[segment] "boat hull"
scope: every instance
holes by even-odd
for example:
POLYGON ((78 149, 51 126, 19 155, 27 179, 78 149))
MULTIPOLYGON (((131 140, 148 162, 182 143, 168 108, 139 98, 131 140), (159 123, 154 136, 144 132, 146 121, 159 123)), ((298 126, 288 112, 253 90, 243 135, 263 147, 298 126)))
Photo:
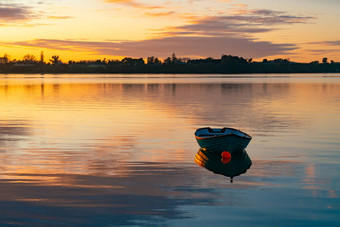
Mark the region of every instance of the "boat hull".
POLYGON ((235 152, 242 151, 247 147, 251 140, 250 136, 244 133, 247 136, 242 136, 238 135, 243 132, 241 132, 237 130, 237 135, 230 133, 230 134, 207 137, 200 137, 198 133, 195 133, 195 135, 197 142, 201 148, 204 148, 210 151, 215 152, 220 152, 227 151, 231 153, 235 152))

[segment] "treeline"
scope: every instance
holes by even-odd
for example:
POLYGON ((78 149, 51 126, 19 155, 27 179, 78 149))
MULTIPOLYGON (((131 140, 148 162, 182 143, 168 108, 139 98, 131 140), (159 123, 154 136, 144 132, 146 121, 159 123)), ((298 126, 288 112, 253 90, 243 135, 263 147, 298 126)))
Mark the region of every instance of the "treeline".
POLYGON ((175 54, 163 60, 153 56, 146 59, 140 58, 133 58, 127 57, 120 60, 110 60, 104 59, 100 60, 74 61, 71 60, 66 63, 62 61, 58 55, 53 55, 49 62, 45 62, 43 52, 42 52, 39 61, 34 55, 25 55, 22 60, 11 60, 7 54, 0 58, 0 73, 202 73, 221 74, 244 73, 323 73, 340 72, 340 64, 333 61, 329 62, 327 58, 323 58, 321 62, 315 61, 308 63, 300 63, 292 62, 287 59, 278 59, 270 60, 264 59, 260 62, 256 62, 251 59, 246 59, 241 57, 229 55, 224 55, 219 59, 210 58, 198 59, 177 58, 175 54))

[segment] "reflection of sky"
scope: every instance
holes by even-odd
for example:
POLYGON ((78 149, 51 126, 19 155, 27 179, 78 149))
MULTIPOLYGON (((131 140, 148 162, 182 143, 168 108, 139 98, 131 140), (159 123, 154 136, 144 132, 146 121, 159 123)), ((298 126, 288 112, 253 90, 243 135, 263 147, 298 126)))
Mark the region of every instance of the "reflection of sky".
MULTIPOLYGON (((0 98, 2 109, 1 115, 2 119, 10 119, 14 116, 35 122, 32 133, 40 136, 32 136, 31 147, 41 148, 45 146, 61 149, 65 146, 72 149, 80 145, 88 146, 95 145, 125 148, 130 152, 132 146, 136 149, 151 149, 157 145, 171 142, 179 148, 184 148, 195 144, 185 142, 192 138, 192 130, 200 126, 216 126, 225 125, 242 129, 256 136, 249 146, 254 146, 259 143, 264 146, 278 147, 279 140, 272 140, 268 141, 267 137, 283 137, 287 140, 294 141, 295 146, 303 147, 309 143, 315 144, 317 149, 332 146, 331 140, 335 137, 339 123, 337 106, 338 98, 338 84, 321 83, 229 83, 227 79, 225 83, 175 84, 148 83, 142 84, 98 83, 69 84, 56 82, 50 83, 29 83, 23 84, 17 83, 4 85, 0 87, 2 94, 0 98), (181 125, 185 130, 177 130, 173 125, 181 125), (179 135, 184 140, 177 140, 179 135), (323 140, 314 140, 321 137, 323 140)), ((287 148, 290 144, 279 144, 287 148)))
POLYGON ((272 215, 274 220, 283 220, 279 213, 288 211, 288 220, 306 221, 311 215, 323 223, 332 224, 339 213, 338 153, 339 103, 340 95, 339 83, 291 83, 288 77, 285 82, 266 83, 263 78, 257 83, 231 81, 227 79, 218 79, 218 84, 213 78, 201 83, 191 83, 188 77, 185 83, 156 83, 151 79, 146 83, 118 83, 113 80, 93 82, 68 83, 57 79, 37 82, 28 79, 2 80, 0 86, 0 167, 0 189, 1 211, 11 207, 0 215, 0 224, 9 223, 6 218, 16 216, 18 224, 26 224, 31 220, 48 220, 52 223, 67 223, 82 224, 81 219, 88 223, 112 223, 115 219, 120 224, 127 224, 129 220, 137 220, 149 223, 169 223, 185 218, 187 224, 198 222, 208 223, 211 217, 215 217, 213 224, 225 221, 227 217, 221 215, 232 207, 233 221, 241 225, 241 212, 246 212, 249 221, 258 218, 258 224, 264 223, 267 215, 272 215), (237 178, 233 184, 229 184, 226 178, 212 173, 196 166, 194 158, 198 148, 193 135, 195 129, 204 126, 226 126, 240 128, 254 137, 247 150, 253 162, 252 168, 237 178), (209 217, 199 216, 207 209, 209 217))
POLYGON ((30 128, 29 124, 25 121, 19 120, 1 120, 0 118, 0 152, 4 152, 9 150, 8 149, 14 150, 12 149, 17 145, 20 140, 25 140, 26 137, 29 136, 30 132, 30 128))
POLYGON ((334 155, 337 131, 339 123, 338 112, 338 84, 321 83, 231 83, 227 81, 223 83, 175 84, 148 83, 144 84, 92 83, 71 84, 65 83, 32 83, 24 84, 17 83, 0 86, 0 101, 2 106, 1 119, 11 119, 13 115, 20 119, 26 119, 32 122, 32 136, 25 148, 26 153, 31 149, 38 153, 48 149, 54 149, 56 154, 69 151, 73 154, 80 146, 79 156, 85 150, 88 155, 92 149, 98 153, 110 147, 114 152, 131 153, 135 150, 142 150, 129 158, 142 161, 151 157, 156 161, 167 161, 166 152, 158 152, 164 143, 168 144, 178 152, 172 160, 179 160, 191 157, 184 150, 196 145, 192 138, 192 132, 195 128, 203 126, 217 126, 225 125, 242 129, 252 135, 254 139, 249 146, 254 148, 253 155, 263 158, 269 158, 289 156, 312 159, 319 154, 308 155, 304 148, 313 143, 312 152, 325 148, 329 151, 328 156, 334 155), (263 153, 265 149, 277 151, 269 156, 263 153), (294 147, 301 150, 296 153, 294 147), (282 143, 282 140, 291 142, 282 143))
MULTIPOLYGON (((7 211, 0 214, 0 223, 6 223, 6 217, 11 217, 19 224, 28 224, 32 221, 43 220, 47 223, 98 224, 129 224, 134 221, 144 221, 148 224, 153 223, 183 223, 194 224, 198 222, 222 224, 226 221, 237 224, 253 222, 260 224, 272 224, 278 221, 300 223, 318 223, 334 224, 339 210, 339 197, 338 184, 333 175, 309 175, 310 164, 291 162, 255 162, 252 168, 243 176, 239 177, 230 185, 225 177, 211 173, 202 168, 190 166, 183 167, 162 163, 145 163, 125 163, 127 175, 95 175, 61 174, 46 174, 42 173, 9 175, 10 179, 4 179, 0 181, 1 203, 0 209, 7 211), (304 180, 315 181, 318 188, 305 188, 311 184, 304 180), (267 216, 272 216, 270 221, 267 216)), ((317 168, 326 168, 336 173, 340 168, 336 165, 316 165, 317 168)))

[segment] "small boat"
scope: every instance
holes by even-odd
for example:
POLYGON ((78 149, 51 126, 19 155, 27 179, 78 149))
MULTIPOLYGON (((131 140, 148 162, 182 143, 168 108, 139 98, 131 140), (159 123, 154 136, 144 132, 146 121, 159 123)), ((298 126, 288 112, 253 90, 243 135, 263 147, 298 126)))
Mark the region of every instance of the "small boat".
POLYGON ((218 152, 227 151, 231 153, 244 150, 252 139, 252 137, 247 134, 236 129, 230 128, 225 128, 219 129, 207 127, 205 128, 201 128, 196 130, 195 135, 197 141, 200 147, 208 150, 214 152, 218 152))

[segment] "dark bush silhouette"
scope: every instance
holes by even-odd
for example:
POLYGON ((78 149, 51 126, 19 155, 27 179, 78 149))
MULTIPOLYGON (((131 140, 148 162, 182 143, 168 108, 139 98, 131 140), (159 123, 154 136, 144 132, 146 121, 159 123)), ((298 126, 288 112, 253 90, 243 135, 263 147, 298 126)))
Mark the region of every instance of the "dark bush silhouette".
POLYGON ((197 73, 227 74, 234 73, 315 73, 340 72, 340 63, 336 63, 332 59, 329 64, 327 58, 323 58, 321 63, 315 61, 308 63, 300 63, 292 62, 288 59, 277 58, 272 60, 264 59, 258 63, 251 58, 247 59, 242 57, 227 55, 222 55, 220 59, 215 59, 210 57, 203 59, 183 59, 176 57, 175 53, 163 61, 154 56, 148 57, 146 62, 141 58, 136 58, 126 57, 121 60, 110 59, 96 60, 89 60, 77 61, 69 60, 68 63, 63 63, 60 57, 57 54, 52 56, 49 63, 44 63, 44 55, 41 51, 40 61, 33 55, 28 54, 24 56, 22 60, 10 59, 10 56, 6 54, 0 58, 0 73, 197 73))

